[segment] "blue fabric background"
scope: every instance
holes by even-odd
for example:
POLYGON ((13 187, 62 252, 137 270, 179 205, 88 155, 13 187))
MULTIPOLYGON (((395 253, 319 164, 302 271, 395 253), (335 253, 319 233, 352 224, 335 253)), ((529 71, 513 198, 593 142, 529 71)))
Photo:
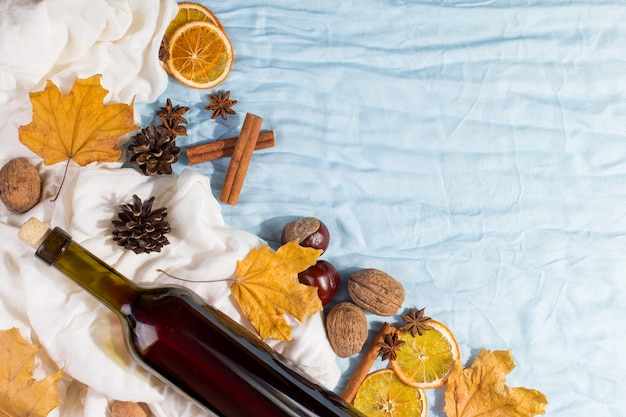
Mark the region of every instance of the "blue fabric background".
MULTIPOLYGON (((264 118, 263 130, 275 130, 276 147, 255 153, 237 206, 222 205, 227 224, 257 234, 275 246, 285 223, 301 215, 322 218, 331 231, 331 245, 322 257, 335 265, 345 281, 336 300, 346 299, 345 280, 354 269, 376 267, 396 277, 406 287, 405 307, 426 307, 426 314, 448 325, 459 342, 463 363, 468 365, 480 349, 511 349, 517 366, 507 379, 509 385, 538 389, 548 397, 548 416, 619 416, 626 410, 626 257, 626 191, 626 6, 623 1, 522 0, 514 1, 459 1, 319 0, 306 2, 249 0, 205 3, 220 19, 233 44, 235 59, 231 74, 223 84, 209 91, 191 90, 173 81, 157 103, 139 105, 143 125, 153 122, 154 112, 169 96, 175 104, 188 105, 189 136, 177 139, 181 147, 236 135, 247 111, 264 118), (210 119, 207 94, 230 89, 237 113, 226 121, 210 119)), ((219 196, 229 158, 189 167, 183 152, 175 170, 191 168, 210 176, 215 197, 219 196)), ((429 390, 430 416, 443 416, 443 389, 429 390)), ((359 358, 340 359, 344 384, 359 358)), ((384 318, 368 314, 372 336, 384 318)))

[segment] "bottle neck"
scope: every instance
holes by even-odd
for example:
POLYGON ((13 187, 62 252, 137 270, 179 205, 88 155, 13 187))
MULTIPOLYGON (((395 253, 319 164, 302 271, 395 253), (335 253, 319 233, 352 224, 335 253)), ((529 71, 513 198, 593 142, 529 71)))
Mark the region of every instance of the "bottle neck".
POLYGON ((36 256, 63 273, 116 313, 122 314, 122 307, 131 303, 141 290, 138 286, 71 239, 71 236, 59 228, 54 228, 47 236, 36 252, 36 256))

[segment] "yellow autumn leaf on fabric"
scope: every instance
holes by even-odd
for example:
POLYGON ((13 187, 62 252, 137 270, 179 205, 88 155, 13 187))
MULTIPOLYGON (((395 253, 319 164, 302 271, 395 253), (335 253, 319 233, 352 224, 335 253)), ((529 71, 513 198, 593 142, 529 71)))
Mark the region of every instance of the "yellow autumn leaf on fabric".
POLYGON ((449 376, 445 392, 445 404, 444 411, 448 417, 473 417, 477 416, 486 417, 527 417, 544 414, 547 403, 546 397, 539 391, 522 387, 512 388, 505 385, 506 377, 515 367, 512 356, 510 351, 494 351, 482 350, 469 368, 463 369, 462 365, 457 361, 452 372, 449 376))
POLYGON ((104 104, 104 99, 108 91, 101 86, 99 74, 86 79, 77 78, 71 90, 64 95, 49 79, 44 90, 30 94, 33 111, 32 122, 19 128, 19 140, 32 151, 43 158, 45 166, 64 161, 71 160, 81 166, 94 162, 114 162, 119 160, 122 154, 117 142, 123 134, 139 129, 134 122, 133 104, 104 104))
POLYGON ((290 314, 301 322, 307 317, 323 309, 316 287, 302 284, 298 281, 298 273, 305 270, 314 264, 322 251, 298 245, 298 241, 294 240, 282 246, 274 253, 268 246, 252 249, 245 259, 237 263, 235 283, 231 287, 232 292, 244 314, 250 321, 262 339, 269 338, 286 341, 292 338, 291 328, 285 319, 284 314, 290 314))
POLYGON ((58 398, 58 383, 64 371, 60 370, 37 381, 33 377, 33 371, 37 347, 27 342, 22 338, 18 329, 14 328, 8 330, 0 331, 0 417, 45 417, 55 408, 61 404, 58 398))

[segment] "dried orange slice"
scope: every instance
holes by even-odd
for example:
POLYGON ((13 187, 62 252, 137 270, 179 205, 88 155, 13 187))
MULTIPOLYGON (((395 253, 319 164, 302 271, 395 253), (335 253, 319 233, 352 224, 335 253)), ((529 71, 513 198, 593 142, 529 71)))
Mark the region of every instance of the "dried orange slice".
POLYGON ((399 333, 399 339, 406 343, 396 351, 397 357, 390 361, 391 368, 401 381, 410 386, 421 388, 435 388, 444 385, 453 365, 460 357, 458 345, 451 331, 443 324, 432 319, 428 321, 428 330, 414 336, 409 332, 403 332, 399 333))
POLYGON ((427 401, 425 393, 421 388, 412 387, 400 381, 393 371, 387 368, 376 371, 368 375, 362 384, 357 393, 354 400, 354 406, 365 415, 369 417, 425 417, 427 413, 427 401))
POLYGON ((187 23, 194 21, 206 21, 213 24, 223 30, 223 27, 221 23, 211 10, 200 4, 191 2, 182 2, 178 4, 179 9, 177 14, 173 20, 171 21, 166 30, 164 35, 169 44, 173 34, 178 28, 187 23))
POLYGON ((211 88, 223 81, 231 71, 233 59, 233 51, 230 41, 224 32, 212 23, 202 21, 188 22, 177 29, 170 40, 168 66, 170 74, 176 79, 187 86, 200 89, 206 89, 211 88))

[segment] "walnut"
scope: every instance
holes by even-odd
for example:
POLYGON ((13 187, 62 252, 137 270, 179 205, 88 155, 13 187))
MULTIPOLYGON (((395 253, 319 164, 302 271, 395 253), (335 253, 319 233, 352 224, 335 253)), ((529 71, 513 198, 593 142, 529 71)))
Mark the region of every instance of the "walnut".
POLYGON ((33 207, 39 202, 41 194, 41 179, 39 173, 36 168, 29 163, 25 158, 18 158, 8 161, 0 170, 0 199, 9 211, 17 213, 25 213, 33 207))
POLYGON ((356 272, 351 275, 348 282, 348 292, 355 304, 365 310, 378 315, 385 316, 390 316, 396 313, 404 301, 405 297, 405 292, 402 284, 386 273, 376 269, 364 269, 356 272))
POLYGON ((112 406, 111 413, 111 417, 148 417, 152 415, 148 407, 145 403, 141 403, 121 401, 115 401, 112 406))
POLYGON ((351 302, 345 301, 334 305, 329 311, 326 318, 326 328, 327 334, 331 347, 339 357, 345 358, 355 355, 361 351, 368 337, 368 326, 365 314, 362 309, 351 302))

